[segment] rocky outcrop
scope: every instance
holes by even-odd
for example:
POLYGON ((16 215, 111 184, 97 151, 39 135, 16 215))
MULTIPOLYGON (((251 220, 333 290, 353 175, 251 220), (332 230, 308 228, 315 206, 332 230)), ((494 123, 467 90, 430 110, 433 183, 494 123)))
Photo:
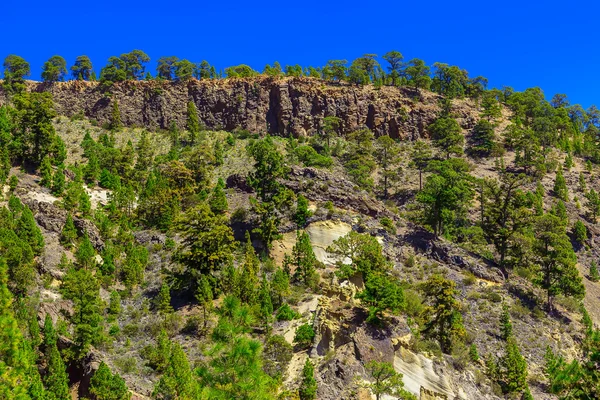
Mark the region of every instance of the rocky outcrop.
MULTIPOLYGON (((38 224, 48 232, 61 233, 67 217, 67 211, 51 203, 30 198, 22 201, 31 209, 38 224)), ((98 229, 93 222, 83 218, 73 217, 73 221, 76 228, 80 235, 86 234, 90 240, 95 249, 99 251, 104 248, 104 242, 98 229)))
MULTIPOLYGON (((52 83, 29 82, 29 91, 52 93, 57 114, 67 116, 82 115, 101 124, 110 122, 113 101, 118 103, 122 121, 127 126, 140 126, 152 129, 167 129, 173 122, 181 128, 185 128, 187 104, 190 100, 195 103, 201 121, 207 128, 228 130, 243 129, 255 133, 266 133, 284 136, 298 136, 311 135, 319 132, 324 116, 337 116, 342 120, 341 133, 347 133, 366 126, 378 135, 388 134, 392 137, 412 140, 427 135, 426 128, 439 114, 438 96, 430 92, 419 92, 408 88, 361 86, 329 83, 311 78, 275 78, 261 76, 247 79, 194 80, 183 82, 135 81, 117 83, 105 90, 96 82, 75 81, 52 83)), ((453 113, 466 130, 475 124, 477 117, 473 107, 464 101, 454 101, 453 113)), ((9 101, 6 94, 0 87, 0 105, 9 101)))
POLYGON ((339 175, 328 171, 312 168, 292 167, 287 177, 283 182, 284 185, 296 193, 301 193, 311 201, 321 203, 328 201, 332 202, 334 206, 343 209, 350 210, 373 217, 393 216, 385 208, 382 203, 374 199, 365 191, 358 189, 355 184, 339 175))

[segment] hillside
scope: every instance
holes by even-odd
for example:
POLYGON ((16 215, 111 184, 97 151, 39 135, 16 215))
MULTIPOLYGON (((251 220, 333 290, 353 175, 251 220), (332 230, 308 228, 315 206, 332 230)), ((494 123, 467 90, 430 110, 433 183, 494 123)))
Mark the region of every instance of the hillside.
MULTIPOLYGON (((600 257, 597 190, 600 185, 592 122, 580 127, 565 106, 552 107, 534 90, 507 95, 491 91, 479 97, 454 98, 423 89, 327 82, 318 78, 262 77, 191 80, 185 82, 123 81, 104 88, 97 82, 78 81, 25 84, 30 97, 0 93, 0 141, 11 155, 1 201, 0 262, 0 326, 19 327, 21 333, 9 336, 24 350, 22 368, 48 392, 60 386, 48 377, 60 368, 72 399, 110 399, 104 393, 127 393, 114 399, 374 399, 534 399, 595 398, 597 387, 582 373, 578 381, 563 370, 565 361, 585 361, 598 352, 596 325, 600 324, 600 284, 592 272, 600 257), (43 158, 32 135, 42 131, 56 136, 43 158), (547 367, 548 350, 564 359, 555 369, 564 373, 562 382, 547 367), (374 383, 377 368, 392 366, 383 389, 374 383), (115 376, 101 382, 106 365, 115 376), (564 397, 575 386, 582 397, 564 397), (51 94, 46 110, 42 93, 51 94)), ((14 379, 0 380, 10 390, 20 390, 14 379)), ((594 377, 595 360, 584 370, 594 377)))

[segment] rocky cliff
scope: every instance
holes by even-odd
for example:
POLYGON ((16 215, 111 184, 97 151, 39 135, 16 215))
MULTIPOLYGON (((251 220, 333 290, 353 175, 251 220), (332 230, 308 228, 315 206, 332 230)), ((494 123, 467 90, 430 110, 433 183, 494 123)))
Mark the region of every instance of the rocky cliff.
MULTIPOLYGON (((319 131, 324 116, 336 116, 342 119, 342 133, 347 133, 366 126, 378 135, 387 134, 394 138, 413 140, 426 135, 426 127, 439 115, 438 96, 430 92, 421 92, 408 88, 341 85, 308 78, 273 78, 260 76, 252 79, 192 80, 184 82, 134 81, 117 83, 105 90, 96 82, 75 81, 54 83, 29 82, 28 91, 46 91, 52 94, 58 114, 68 116, 83 115, 102 124, 110 120, 113 100, 118 103, 124 125, 167 129, 173 121, 181 128, 185 128, 187 103, 192 100, 197 107, 200 119, 208 129, 244 129, 254 133, 265 133, 284 136, 296 136, 311 135, 319 131)), ((453 110, 462 126, 467 129, 473 126, 477 119, 473 105, 463 101, 455 101, 453 110)), ((0 104, 9 102, 6 93, 0 88, 0 104)))

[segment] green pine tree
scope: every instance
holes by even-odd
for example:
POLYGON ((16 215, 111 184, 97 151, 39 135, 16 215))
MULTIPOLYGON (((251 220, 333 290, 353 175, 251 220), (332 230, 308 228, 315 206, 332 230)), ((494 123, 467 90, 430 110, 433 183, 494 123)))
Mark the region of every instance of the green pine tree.
POLYGON ((45 335, 44 339, 45 357, 47 367, 44 376, 44 383, 47 391, 52 394, 54 399, 59 400, 70 400, 71 398, 69 391, 68 380, 68 376, 66 372, 66 367, 57 347, 57 336, 52 325, 52 321, 47 314, 44 326, 44 331, 45 335))
POLYGON ((128 389, 124 380, 117 374, 112 374, 108 366, 102 361, 96 372, 95 372, 90 381, 90 392, 96 400, 128 400, 131 398, 131 394, 128 389))
POLYGON ((527 363, 520 351, 515 339, 511 337, 507 342, 506 346, 505 353, 498 361, 498 372, 499 382, 504 393, 514 393, 524 391, 527 387, 527 363))
POLYGON ((244 249, 244 259, 239 269, 236 286, 239 290, 239 297, 242 302, 250 304, 255 304, 259 286, 259 280, 258 276, 260 265, 260 261, 257 256, 251 241, 250 234, 246 231, 245 237, 246 241, 244 249))
POLYGON ((556 175, 556 177, 553 190, 556 197, 564 201, 568 201, 568 187, 567 189, 566 181, 562 173, 562 169, 558 169, 556 175))
POLYGON ((297 231, 296 243, 292 250, 292 255, 296 269, 294 276, 308 286, 312 287, 315 286, 315 280, 317 275, 315 267, 317 263, 317 260, 315 256, 310 242, 310 238, 306 232, 302 231, 297 231))
POLYGON ((155 301, 157 309, 163 314, 169 314, 173 311, 173 307, 171 305, 171 301, 170 288, 167 284, 163 282, 160 289, 159 293, 155 301))
POLYGON ((203 319, 204 329, 206 330, 208 323, 208 315, 212 309, 213 305, 213 294, 211 286, 206 276, 207 275, 202 275, 199 280, 197 289, 195 297, 201 306, 203 310, 203 319))
POLYGON ((479 361, 479 354, 477 348, 477 347, 474 342, 473 344, 470 345, 469 350, 469 357, 471 360, 471 361, 475 362, 479 361))
POLYGON ((507 340, 512 336, 512 324, 510 318, 509 308, 506 304, 502 304, 502 312, 500 318, 500 327, 501 335, 502 339, 507 340))
POLYGON ((113 103, 111 118, 109 125, 109 129, 114 132, 121 130, 123 127, 121 116, 118 103, 115 99, 113 103))
POLYGON ((189 362, 183 350, 179 344, 172 344, 171 354, 168 365, 165 372, 154 388, 152 396, 158 400, 177 399, 193 399, 197 398, 198 388, 196 381, 193 376, 189 362))
POLYGON ((40 174, 41 176, 40 185, 49 188, 52 184, 52 173, 53 175, 52 167, 49 156, 45 156, 42 160, 42 162, 40 166, 40 174))
POLYGON ((67 216, 66 221, 61 233, 60 242, 67 248, 71 248, 75 242, 78 236, 77 231, 75 227, 71 213, 68 213, 67 216))
POLYGON ((306 224, 308 219, 313 214, 308 208, 308 201, 305 197, 300 194, 297 198, 297 204, 296 211, 294 216, 294 220, 298 225, 299 227, 303 228, 306 224))
POLYGON ((20 239, 28 243, 35 254, 40 255, 44 247, 44 238, 39 227, 37 226, 32 212, 28 206, 24 206, 20 216, 16 223, 15 230, 20 239))
POLYGON ((224 214, 228 208, 228 204, 225 192, 224 190, 225 184, 222 178, 219 178, 218 182, 214 188, 211 196, 209 201, 209 205, 211 210, 214 214, 224 214))
POLYGON ((80 244, 75 253, 75 257, 78 264, 80 268, 91 270, 96 264, 95 257, 96 254, 93 246, 86 233, 84 236, 80 244))
POLYGON ((299 396, 301 400, 313 400, 316 398, 317 388, 317 382, 314 376, 314 366, 308 357, 303 368, 301 379, 301 384, 299 390, 299 396))
POLYGON ((192 145, 194 145, 200 134, 201 128, 200 122, 195 104, 191 100, 187 105, 187 129, 189 133, 189 140, 192 145))
POLYGON ((272 320, 272 315, 274 310, 270 293, 270 287, 268 281, 264 277, 260 289, 258 292, 258 301, 260 308, 259 315, 265 329, 265 332, 270 332, 270 324, 272 320))
POLYGON ((66 183, 66 181, 64 173, 64 168, 59 166, 57 170, 53 176, 52 185, 52 193, 57 196, 61 196, 63 193, 65 189, 66 183))

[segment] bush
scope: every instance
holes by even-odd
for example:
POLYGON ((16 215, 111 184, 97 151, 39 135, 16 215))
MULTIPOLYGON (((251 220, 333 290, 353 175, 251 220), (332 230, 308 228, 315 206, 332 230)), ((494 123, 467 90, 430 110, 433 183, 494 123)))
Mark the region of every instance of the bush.
POLYGON ((320 155, 314 148, 310 146, 304 145, 305 146, 300 146, 295 149, 294 152, 296 156, 305 166, 310 167, 317 167, 326 168, 332 166, 332 161, 331 157, 320 155))
POLYGON ((308 324, 302 324, 296 331, 295 336, 293 342, 301 348, 307 348, 311 345, 314 338, 315 334, 314 330, 312 326, 308 324))
POLYGON ((467 271, 467 272, 464 273, 463 284, 467 286, 470 286, 476 283, 477 279, 476 278, 472 273, 467 271))
POLYGON ((393 220, 387 217, 384 217, 379 220, 380 224, 384 227, 387 232, 391 234, 395 234, 396 232, 396 228, 394 224, 393 220))
POLYGON ((276 314, 276 319, 279 321, 290 321, 299 317, 299 314, 292 309, 291 308, 288 304, 283 304, 278 310, 276 314))

